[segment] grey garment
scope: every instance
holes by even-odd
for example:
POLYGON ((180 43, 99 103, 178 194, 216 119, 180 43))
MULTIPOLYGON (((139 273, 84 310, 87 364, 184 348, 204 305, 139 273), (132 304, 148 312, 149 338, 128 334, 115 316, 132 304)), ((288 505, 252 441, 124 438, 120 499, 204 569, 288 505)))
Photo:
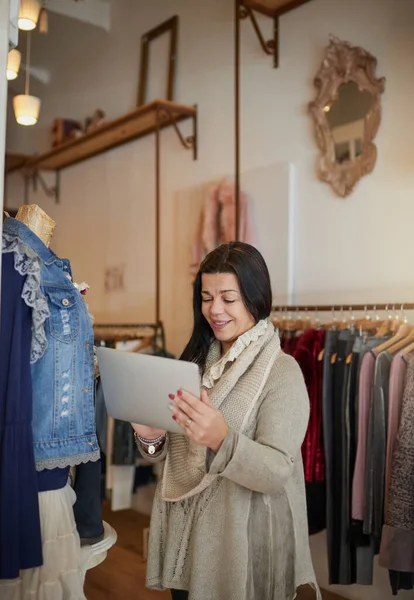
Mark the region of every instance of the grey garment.
POLYGON ((355 399, 356 423, 355 438, 356 444, 358 441, 358 413, 359 399, 358 395, 359 389, 359 378, 360 368, 359 368, 366 353, 374 349, 378 346, 383 343, 391 337, 391 335, 386 335, 378 338, 374 337, 357 337, 354 344, 353 352, 359 354, 358 363, 358 373, 356 391, 355 399))
POLYGON ((355 336, 351 331, 342 331, 339 336, 339 343, 336 369, 340 370, 338 397, 339 419, 338 424, 342 425, 336 433, 336 438, 339 434, 341 450, 337 466, 340 470, 341 487, 340 498, 340 515, 341 513, 339 548, 339 584, 351 584, 355 580, 352 571, 352 549, 349 536, 351 512, 350 508, 351 490, 350 467, 350 422, 349 418, 350 376, 351 363, 348 359, 354 346, 355 336))
POLYGON ((336 583, 334 553, 334 547, 335 541, 333 523, 333 496, 332 491, 334 467, 333 458, 334 437, 333 424, 333 366, 331 363, 332 356, 336 353, 338 341, 339 332, 334 330, 328 330, 325 339, 325 347, 323 367, 322 396, 322 408, 323 430, 326 471, 326 521, 329 574, 329 584, 336 583))
POLYGON ((373 585, 374 569, 374 559, 377 545, 371 535, 369 545, 356 547, 356 583, 359 585, 373 585))
MULTIPOLYGON (((356 545, 356 583, 359 585, 372 585, 374 572, 374 560, 376 545, 373 539, 368 538, 365 545, 356 545)), ((359 337, 356 338, 353 349, 353 362, 357 359, 357 380, 355 396, 355 423, 354 440, 356 445, 358 440, 358 413, 359 399, 358 394, 359 390, 360 368, 363 359, 366 353, 370 351, 387 340, 391 336, 378 337, 359 337)), ((362 521, 361 523, 361 532, 362 530, 362 521)))
POLYGON ((369 419, 367 443, 367 452, 365 478, 364 507, 364 533, 373 534, 376 540, 380 540, 382 528, 384 521, 384 504, 385 482, 387 426, 388 410, 389 380, 392 356, 387 350, 379 354, 376 360, 369 419))

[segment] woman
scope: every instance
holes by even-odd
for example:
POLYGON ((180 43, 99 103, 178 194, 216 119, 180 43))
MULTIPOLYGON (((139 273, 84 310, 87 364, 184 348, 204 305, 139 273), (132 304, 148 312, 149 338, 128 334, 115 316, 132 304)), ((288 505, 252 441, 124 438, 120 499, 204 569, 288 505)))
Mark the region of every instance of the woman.
POLYGON ((293 600, 298 586, 310 584, 321 598, 315 579, 309 550, 305 492, 301 448, 309 418, 309 403, 302 375, 296 361, 281 352, 279 339, 269 319, 272 303, 270 278, 264 259, 254 247, 239 241, 219 246, 206 257, 195 280, 193 301, 194 330, 181 358, 199 364, 202 381, 201 399, 180 390, 172 390, 170 395, 172 416, 183 429, 183 435, 171 434, 133 424, 138 446, 143 454, 153 461, 166 460, 164 472, 154 501, 149 546, 147 586, 156 589, 170 589, 174 600, 293 600))

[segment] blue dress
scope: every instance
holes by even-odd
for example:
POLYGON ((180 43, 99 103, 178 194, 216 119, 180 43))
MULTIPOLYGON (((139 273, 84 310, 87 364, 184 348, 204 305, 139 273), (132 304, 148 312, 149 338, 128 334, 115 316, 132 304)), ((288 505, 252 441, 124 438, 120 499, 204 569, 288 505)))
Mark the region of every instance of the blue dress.
POLYGON ((15 270, 13 252, 2 254, 2 264, 0 330, 0 579, 12 579, 18 577, 20 570, 42 566, 42 551, 38 496, 38 485, 35 465, 32 430, 32 389, 30 359, 32 310, 21 297, 25 278, 15 270))

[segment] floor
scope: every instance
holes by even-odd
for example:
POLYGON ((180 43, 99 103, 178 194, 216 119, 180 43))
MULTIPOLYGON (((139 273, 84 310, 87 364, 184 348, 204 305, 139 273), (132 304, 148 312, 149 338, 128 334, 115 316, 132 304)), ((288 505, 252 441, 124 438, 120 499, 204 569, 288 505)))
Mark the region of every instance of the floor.
MULTIPOLYGON (((106 560, 101 565, 87 572, 85 594, 88 600, 169 600, 169 593, 154 592, 145 588, 145 573, 146 565, 142 555, 142 530, 149 525, 149 517, 130 510, 111 512, 109 505, 104 503, 104 519, 117 531, 118 537, 117 543, 109 552, 106 560)), ((312 590, 305 588, 299 591, 297 600, 314 600, 315 596, 312 590)), ((323 591, 323 600, 342 600, 339 596, 323 591)))

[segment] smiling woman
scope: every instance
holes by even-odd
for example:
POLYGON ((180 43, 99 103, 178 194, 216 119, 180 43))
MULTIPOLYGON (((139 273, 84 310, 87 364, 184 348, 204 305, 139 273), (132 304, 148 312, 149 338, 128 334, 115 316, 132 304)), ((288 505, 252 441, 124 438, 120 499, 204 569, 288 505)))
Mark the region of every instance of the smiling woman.
POLYGON ((183 434, 168 434, 135 425, 140 451, 151 461, 166 460, 163 476, 154 501, 148 554, 147 585, 154 589, 170 589, 174 600, 284 600, 294 598, 299 586, 311 585, 318 600, 322 598, 316 583, 309 550, 305 492, 301 448, 309 419, 309 401, 301 372, 296 362, 281 351, 279 339, 270 320, 272 296, 269 274, 264 259, 254 247, 241 242, 232 242, 221 246, 209 254, 201 265, 195 281, 193 299, 194 329, 181 358, 199 364, 202 386, 201 398, 197 398, 182 390, 170 390, 172 418, 182 427, 183 434))
POLYGON ((201 265, 194 284, 193 308, 194 314, 194 328, 189 342, 181 358, 203 366, 211 343, 215 338, 222 342, 222 348, 225 353, 235 340, 261 320, 269 316, 272 308, 272 296, 269 272, 266 263, 257 249, 247 243, 235 243, 224 244, 208 255, 201 265))

